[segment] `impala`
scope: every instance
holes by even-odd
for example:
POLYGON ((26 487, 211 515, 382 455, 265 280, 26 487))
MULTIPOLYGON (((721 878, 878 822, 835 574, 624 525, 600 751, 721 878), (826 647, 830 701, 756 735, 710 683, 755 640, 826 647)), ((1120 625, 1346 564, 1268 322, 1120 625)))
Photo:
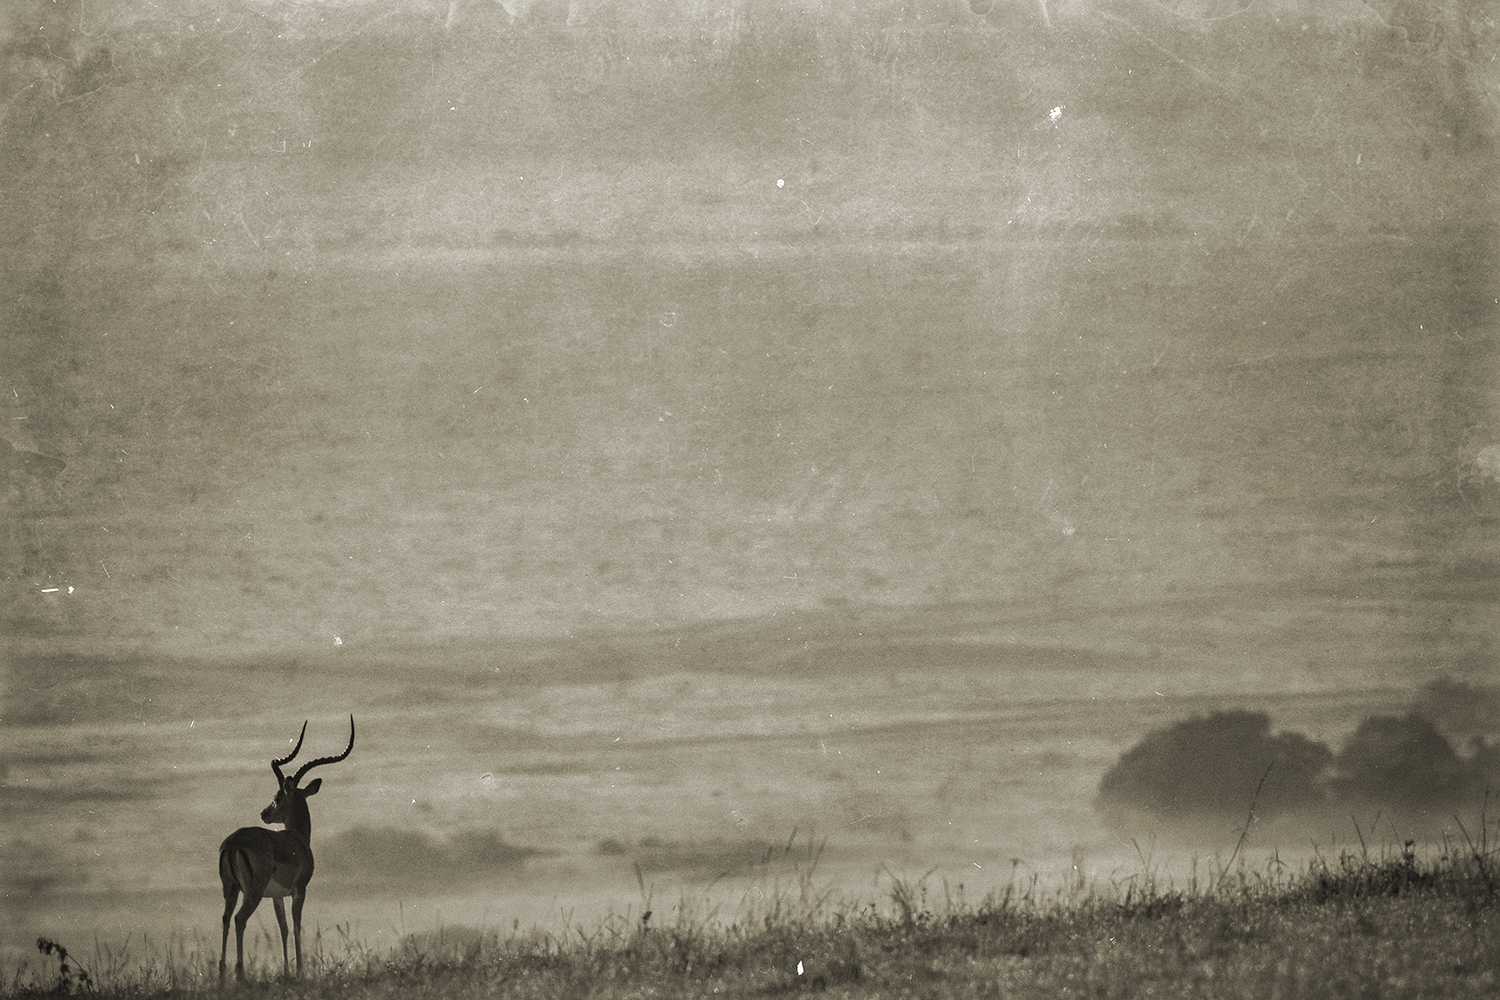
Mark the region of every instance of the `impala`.
POLYGON ((283 899, 291 896, 297 971, 302 974, 301 917, 307 888, 315 868, 310 842, 311 821, 306 799, 318 792, 322 779, 315 779, 302 789, 297 784, 314 767, 347 759, 354 746, 354 723, 352 715, 349 746, 339 756, 319 758, 304 764, 291 778, 283 775, 281 768, 297 755, 305 735, 306 721, 291 754, 270 763, 279 785, 275 798, 261 813, 262 822, 283 824, 282 831, 249 826, 236 831, 222 842, 219 854, 219 870, 225 904, 219 970, 221 981, 225 975, 228 929, 238 896, 243 892, 244 902, 234 918, 237 950, 236 977, 244 979, 243 941, 246 922, 265 896, 272 898, 282 940, 284 975, 290 974, 287 950, 287 925, 283 899))

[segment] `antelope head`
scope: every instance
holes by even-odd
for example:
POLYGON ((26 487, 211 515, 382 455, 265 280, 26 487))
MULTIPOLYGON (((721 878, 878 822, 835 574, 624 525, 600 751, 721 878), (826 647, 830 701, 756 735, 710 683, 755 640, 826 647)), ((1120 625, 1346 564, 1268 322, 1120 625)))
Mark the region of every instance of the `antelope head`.
POLYGON ((305 835, 310 828, 310 818, 305 799, 317 793, 321 786, 321 778, 314 779, 305 787, 299 787, 299 783, 305 774, 317 766, 341 761, 348 757, 354 746, 354 722, 351 714, 351 732, 349 744, 340 755, 315 759, 305 763, 291 776, 284 775, 281 768, 295 757, 299 751, 305 736, 306 721, 295 747, 287 756, 270 762, 277 779, 278 789, 274 799, 261 813, 262 822, 279 823, 290 829, 300 829, 305 835))

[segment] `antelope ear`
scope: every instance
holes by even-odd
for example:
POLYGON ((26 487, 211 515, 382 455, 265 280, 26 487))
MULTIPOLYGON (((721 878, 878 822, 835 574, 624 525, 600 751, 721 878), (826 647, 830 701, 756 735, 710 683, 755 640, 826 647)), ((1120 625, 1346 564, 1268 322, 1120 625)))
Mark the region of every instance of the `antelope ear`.
POLYGON ((321 777, 309 783, 303 790, 304 796, 310 796, 317 793, 321 786, 321 777))

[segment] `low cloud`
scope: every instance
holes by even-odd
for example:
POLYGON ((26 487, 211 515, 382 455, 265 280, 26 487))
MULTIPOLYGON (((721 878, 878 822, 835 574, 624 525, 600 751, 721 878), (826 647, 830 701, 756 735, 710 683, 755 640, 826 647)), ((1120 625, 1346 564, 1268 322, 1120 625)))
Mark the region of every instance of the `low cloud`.
POLYGON ((14 656, 9 664, 4 721, 13 726, 62 726, 84 721, 95 724, 160 716, 162 705, 174 695, 172 685, 158 666, 147 660, 125 657, 104 657, 32 654, 14 656))
POLYGON ((613 838, 602 839, 596 846, 596 853, 603 856, 618 857, 626 864, 638 867, 643 874, 673 873, 688 879, 708 879, 739 874, 778 864, 786 860, 789 850, 787 846, 752 840, 671 841, 649 836, 634 843, 625 843, 613 838))
POLYGON ((87 868, 79 854, 66 852, 52 843, 26 839, 15 839, 3 844, 4 865, 0 865, 0 898, 11 900, 32 901, 63 890, 81 887, 90 880, 87 868))
POLYGON ((321 881, 351 887, 433 892, 501 880, 520 871, 529 859, 548 853, 542 850, 506 843, 496 832, 482 829, 461 830, 442 839, 414 829, 386 827, 356 827, 320 843, 317 853, 317 871, 321 881))

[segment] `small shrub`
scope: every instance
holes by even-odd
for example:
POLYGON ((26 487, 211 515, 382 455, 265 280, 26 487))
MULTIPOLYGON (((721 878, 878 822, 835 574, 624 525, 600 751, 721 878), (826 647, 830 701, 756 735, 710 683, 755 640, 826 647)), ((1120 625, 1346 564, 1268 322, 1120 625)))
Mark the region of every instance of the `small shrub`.
POLYGON ((51 992, 65 995, 80 991, 92 992, 95 984, 87 970, 76 966, 76 959, 71 959, 68 950, 61 944, 46 938, 38 938, 37 943, 38 950, 45 956, 56 956, 59 963, 58 977, 51 992))
POLYGON ((1320 863, 1311 867, 1305 882, 1293 895, 1298 898, 1319 904, 1370 897, 1397 896, 1415 889, 1430 887, 1439 881, 1440 875, 1436 870, 1417 865, 1413 841, 1407 841, 1399 857, 1374 861, 1344 853, 1335 867, 1320 863))

